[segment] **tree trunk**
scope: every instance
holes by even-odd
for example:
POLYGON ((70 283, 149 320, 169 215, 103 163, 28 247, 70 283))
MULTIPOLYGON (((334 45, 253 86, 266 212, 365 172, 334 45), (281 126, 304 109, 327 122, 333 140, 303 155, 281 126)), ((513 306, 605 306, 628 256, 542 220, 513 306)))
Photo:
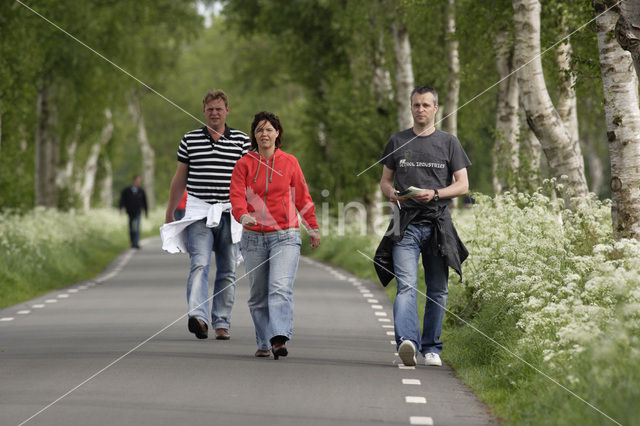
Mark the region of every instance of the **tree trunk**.
POLYGON ((413 120, 411 112, 411 105, 410 95, 414 87, 414 77, 412 67, 411 47, 408 30, 404 18, 404 13, 396 4, 394 19, 392 25, 392 30, 394 46, 396 91, 397 113, 398 126, 401 131, 413 127, 413 120))
POLYGON ((447 22, 445 34, 447 58, 449 74, 449 78, 446 101, 445 118, 443 129, 450 134, 457 135, 457 113, 459 100, 460 80, 459 74, 460 70, 458 46, 459 44, 456 34, 456 7, 455 0, 448 0, 447 7, 447 22))
POLYGON ((142 156, 143 167, 142 174, 143 184, 147 198, 148 207, 151 211, 155 206, 155 193, 154 189, 155 163, 155 154, 149 142, 141 109, 140 97, 140 93, 135 93, 130 97, 129 106, 129 111, 137 128, 138 142, 139 142, 142 156))
POLYGON ((493 149, 493 184, 495 193, 499 193, 506 189, 515 189, 515 178, 519 168, 519 152, 520 148, 519 135, 519 88, 516 74, 514 73, 513 52, 509 40, 509 33, 505 31, 498 31, 495 36, 496 61, 499 78, 496 114, 496 138, 493 149))
POLYGON ((540 54, 540 4, 538 0, 513 0, 515 40, 515 51, 516 67, 523 67, 518 73, 518 81, 522 95, 523 104, 527 115, 527 120, 541 144, 549 165, 552 176, 559 178, 566 176, 568 186, 574 191, 566 196, 586 196, 588 192, 584 170, 584 161, 578 141, 572 138, 553 105, 547 90, 544 79, 540 54))
MULTIPOLYGON (((620 4, 619 9, 620 15, 616 25, 615 31, 616 37, 621 47, 625 50, 630 52, 632 56, 633 62, 637 76, 640 76, 640 5, 637 0, 623 0, 620 4)), ((614 2, 612 1, 597 1, 609 8, 614 2)))
POLYGON ((100 188, 100 197, 101 203, 104 207, 109 208, 113 206, 113 172, 111 162, 108 157, 105 157, 102 163, 105 171, 105 175, 101 181, 100 188))
POLYGON ((558 106, 557 110, 560 117, 568 131, 572 141, 579 141, 579 137, 576 94, 574 89, 576 81, 576 77, 571 68, 571 62, 572 48, 569 40, 559 44, 556 50, 556 59, 559 69, 558 106))
POLYGON ((603 168, 602 161, 595 151, 592 147, 587 146, 588 169, 590 176, 590 191, 597 195, 600 193, 604 179, 604 173, 603 168))
POLYGON ((51 92, 52 88, 46 82, 41 82, 37 98, 37 126, 35 138, 35 204, 40 206, 57 207, 58 195, 56 184, 56 177, 58 166, 59 152, 59 141, 56 134, 57 114, 57 109, 51 92))
POLYGON ((619 17, 618 9, 614 8, 602 14, 610 2, 597 0, 593 2, 596 15, 601 15, 596 18, 597 36, 605 103, 605 111, 611 168, 612 218, 614 235, 619 238, 634 238, 640 240, 640 166, 640 114, 638 94, 638 83, 631 54, 623 50, 615 39, 610 37, 619 17))
POLYGON ((66 158, 63 166, 58 169, 56 180, 56 185, 61 194, 66 194, 67 198, 65 201, 67 205, 71 204, 75 196, 74 191, 77 190, 73 180, 75 164, 75 156, 79 142, 80 135, 82 128, 82 119, 80 118, 76 124, 76 127, 71 140, 66 146, 66 158))
POLYGON ((2 145, 2 115, 0 112, 0 151, 1 153, 2 145))
POLYGON ((84 169, 84 177, 82 185, 79 191, 79 196, 84 210, 89 210, 91 203, 91 199, 94 192, 96 175, 98 166, 98 162, 102 148, 111 140, 113 134, 114 126, 112 119, 112 115, 110 110, 106 108, 105 112, 106 122, 101 133, 100 139, 94 143, 92 147, 84 169))

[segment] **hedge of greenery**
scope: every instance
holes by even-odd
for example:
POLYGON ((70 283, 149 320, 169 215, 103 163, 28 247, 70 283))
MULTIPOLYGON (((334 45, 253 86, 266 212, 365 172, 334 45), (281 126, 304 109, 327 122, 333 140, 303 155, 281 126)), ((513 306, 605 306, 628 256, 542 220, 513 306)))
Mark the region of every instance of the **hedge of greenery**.
MULTIPOLYGON (((0 213, 0 309, 16 304, 48 292, 94 276, 104 269, 122 250, 129 246, 127 224, 127 216, 112 209, 91 210, 86 212, 63 212, 52 209, 37 208, 23 214, 7 211, 0 213)), ((162 211, 152 212, 148 220, 142 219, 143 236, 156 233, 162 216, 162 211)))
MULTIPOLYGON (((633 240, 615 241, 611 234, 610 204, 592 199, 573 203, 571 210, 564 207, 563 200, 553 200, 539 192, 532 194, 507 194, 493 198, 476 194, 476 203, 471 209, 454 214, 454 222, 471 255, 464 264, 462 285, 454 272, 450 277, 450 293, 443 337, 445 344, 443 358, 455 368, 459 376, 509 424, 639 424, 640 372, 640 242, 633 240)), ((320 249, 308 255, 337 264, 365 278, 376 280, 372 264, 356 250, 373 255, 379 236, 326 235, 320 249)), ((395 285, 390 283, 389 295, 393 300, 395 285)), ((424 293, 424 283, 419 283, 419 290, 424 293)), ((419 297, 419 305, 424 305, 424 296, 419 297)))

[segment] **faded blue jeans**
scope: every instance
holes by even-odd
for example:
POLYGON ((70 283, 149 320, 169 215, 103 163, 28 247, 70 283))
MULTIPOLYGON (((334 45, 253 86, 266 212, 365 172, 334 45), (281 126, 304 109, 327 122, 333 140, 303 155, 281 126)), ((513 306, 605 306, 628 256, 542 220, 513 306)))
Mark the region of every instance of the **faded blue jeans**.
POLYGON ((419 320, 417 308, 417 277, 419 256, 427 247, 433 231, 433 225, 419 226, 410 224, 406 230, 403 239, 399 242, 394 244, 392 251, 397 285, 397 294, 394 304, 394 321, 395 335, 397 346, 404 340, 410 340, 423 355, 430 352, 440 354, 443 346, 440 337, 448 292, 448 269, 443 257, 423 253, 423 264, 425 271, 426 294, 425 313, 423 321, 423 331, 420 339, 419 320))
POLYGON ((190 273, 187 284, 188 315, 198 318, 206 322, 211 318, 211 324, 214 329, 221 328, 229 329, 231 313, 235 297, 237 244, 232 244, 230 214, 223 212, 218 227, 208 228, 206 224, 206 218, 193 223, 187 227, 188 243, 188 249, 190 256, 190 273), (216 274, 214 283, 212 304, 210 309, 209 296, 209 274, 212 250, 215 252, 216 274))
POLYGON ((138 247, 139 245, 140 230, 141 218, 141 212, 136 215, 129 215, 129 231, 131 246, 134 247, 138 247))
POLYGON ((275 336, 285 336, 287 340, 291 338, 293 327, 293 310, 294 306, 293 289, 295 277, 297 270, 301 244, 300 232, 297 228, 264 234, 244 231, 240 245, 250 285, 250 294, 248 303, 256 334, 256 341, 259 349, 268 350, 271 346, 270 340, 275 336))

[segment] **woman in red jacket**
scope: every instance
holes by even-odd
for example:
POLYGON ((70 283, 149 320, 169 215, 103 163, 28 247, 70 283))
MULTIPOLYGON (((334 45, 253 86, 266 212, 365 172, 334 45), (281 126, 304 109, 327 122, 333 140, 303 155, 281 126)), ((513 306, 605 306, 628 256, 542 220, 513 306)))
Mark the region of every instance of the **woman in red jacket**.
POLYGON ((251 150, 237 162, 232 174, 230 193, 233 217, 244 226, 240 247, 250 283, 249 309, 255 326, 258 349, 255 357, 268 357, 270 347, 275 359, 288 354, 286 343, 291 337, 293 325, 293 286, 298 264, 301 242, 297 211, 302 218, 303 224, 309 232, 311 246, 314 250, 321 243, 314 211, 315 207, 311 198, 302 172, 296 158, 280 149, 283 129, 277 116, 268 112, 261 112, 255 115, 251 128, 251 150))

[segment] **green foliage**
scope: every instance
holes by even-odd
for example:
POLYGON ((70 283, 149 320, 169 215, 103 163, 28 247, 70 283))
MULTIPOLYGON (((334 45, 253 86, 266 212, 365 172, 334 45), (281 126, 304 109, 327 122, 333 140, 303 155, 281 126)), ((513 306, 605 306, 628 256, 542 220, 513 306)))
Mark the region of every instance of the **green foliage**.
MULTIPOLYGON (((447 313, 443 329, 444 357, 455 369, 458 375, 487 402, 509 424, 546 424, 550 425, 605 424, 610 421, 598 409, 622 424, 637 424, 639 388, 635 385, 640 375, 640 243, 633 240, 614 241, 611 232, 610 202, 575 200, 571 209, 564 208, 562 199, 555 201, 546 196, 554 186, 562 193, 563 187, 550 180, 534 194, 508 194, 492 198, 476 193, 476 205, 453 216, 458 230, 471 255, 463 266, 464 283, 460 285, 452 273, 447 313), (580 400, 577 396, 592 404, 597 410, 580 400)), ((371 257, 380 237, 337 236, 333 234, 323 238, 322 247, 309 255, 342 266, 364 278, 376 280, 371 262, 356 251, 362 251, 371 257)), ((387 292, 392 298, 396 287, 391 283, 387 292)), ((419 297, 419 307, 425 298, 419 297)))
MULTIPOLYGON (((0 213, 0 280, 3 284, 0 288, 0 309, 25 301, 51 291, 94 276, 103 270, 120 252, 129 245, 126 215, 119 214, 114 210, 94 210, 80 213, 68 212, 64 213, 51 209, 36 208, 24 214, 7 211, 0 213)), ((164 217, 164 211, 157 210, 151 214, 149 219, 142 219, 142 230, 144 236, 155 234, 164 217)))

